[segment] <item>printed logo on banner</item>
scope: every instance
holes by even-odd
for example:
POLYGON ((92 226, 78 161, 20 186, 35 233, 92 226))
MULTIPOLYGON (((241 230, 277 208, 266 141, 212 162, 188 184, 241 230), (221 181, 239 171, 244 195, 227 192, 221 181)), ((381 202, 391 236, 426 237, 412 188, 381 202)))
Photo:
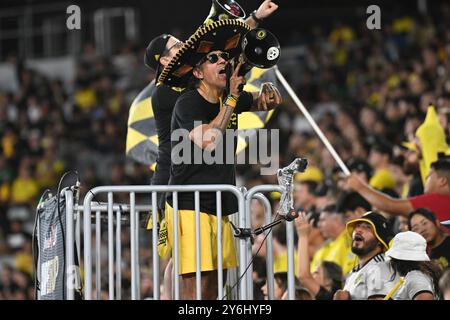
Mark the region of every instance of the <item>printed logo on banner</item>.
POLYGON ((69 266, 69 270, 67 273, 67 285, 69 289, 73 289, 78 290, 81 288, 80 269, 79 266, 75 265, 71 265, 73 266, 69 266))
POLYGON ((53 293, 55 291, 56 281, 58 274, 59 264, 59 260, 58 256, 56 256, 51 260, 47 261, 41 264, 41 270, 42 277, 41 284, 42 296, 53 293))

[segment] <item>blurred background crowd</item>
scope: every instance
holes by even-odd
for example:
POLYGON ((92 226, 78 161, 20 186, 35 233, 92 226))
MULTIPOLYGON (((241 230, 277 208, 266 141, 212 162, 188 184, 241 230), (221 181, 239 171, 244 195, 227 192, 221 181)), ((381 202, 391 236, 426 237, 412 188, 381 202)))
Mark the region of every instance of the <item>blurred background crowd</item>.
MULTIPOLYGON (((369 30, 364 23, 353 23, 338 19, 310 25, 300 32, 294 29, 283 35, 282 49, 300 47, 301 54, 280 59, 280 68, 337 152, 352 170, 357 171, 373 187, 395 197, 402 198, 423 194, 423 182, 419 168, 420 151, 412 147, 416 131, 424 121, 430 105, 434 106, 438 120, 436 124, 442 127, 446 144, 450 142, 450 5, 443 2, 427 14, 410 13, 383 20, 382 29, 377 31, 369 30)), ((151 173, 148 167, 125 157, 125 146, 128 110, 137 93, 153 79, 154 75, 142 64, 146 40, 125 44, 112 56, 100 54, 93 43, 85 43, 76 63, 76 71, 68 88, 61 79, 55 79, 28 67, 20 57, 11 53, 4 61, 14 67, 19 86, 14 91, 0 90, 0 299, 34 299, 31 237, 37 204, 44 190, 51 189, 54 193, 63 172, 77 169, 82 185, 81 200, 89 189, 102 185, 141 185, 150 183, 151 173)), ((339 181, 339 170, 329 152, 320 141, 291 99, 285 96, 283 104, 277 109, 266 127, 280 129, 280 166, 288 165, 295 157, 308 158, 309 170, 296 176, 295 209, 306 211, 315 224, 309 247, 311 259, 321 247, 337 239, 344 229, 346 221, 372 208, 358 193, 345 192, 339 181)), ((151 298, 153 291, 150 242, 151 232, 142 228, 140 252, 141 270, 141 297, 151 298)), ((274 232, 275 270, 281 293, 286 279, 285 247, 286 237, 282 228, 275 228, 274 232)), ((258 165, 241 165, 237 167, 239 185, 251 186, 277 183, 275 176, 261 176, 258 165)), ((265 255, 262 249, 255 259, 255 298, 263 298, 265 255)), ((130 287, 129 232, 123 228, 123 288, 130 287)), ((447 233, 431 218, 428 244, 448 240, 447 233)), ((342 287, 342 277, 351 270, 328 265, 326 275, 342 287)), ((408 230, 408 219, 391 217, 385 212, 393 232, 408 230)), ((254 227, 261 227, 262 206, 255 201, 252 207, 254 227)), ((443 272, 448 267, 448 251, 439 262, 443 272)), ((275 212, 278 199, 277 194, 268 194, 275 212)), ((173 29, 172 34, 183 40, 190 35, 173 29)), ((306 289, 297 293, 305 299, 314 297, 306 289)), ((262 240, 256 237, 254 247, 255 254, 262 240)), ((107 267, 106 254, 102 260, 107 267)), ((107 298, 107 287, 103 292, 107 298)))

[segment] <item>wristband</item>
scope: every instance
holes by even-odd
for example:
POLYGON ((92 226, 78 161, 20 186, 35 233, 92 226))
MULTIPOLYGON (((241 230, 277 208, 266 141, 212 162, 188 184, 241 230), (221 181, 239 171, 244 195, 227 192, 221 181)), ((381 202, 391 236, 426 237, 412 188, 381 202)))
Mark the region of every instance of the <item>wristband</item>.
POLYGON ((259 24, 262 23, 263 19, 261 18, 257 18, 256 15, 256 10, 254 10, 251 14, 251 16, 255 21, 256 22, 259 24))
POLYGON ((225 105, 235 108, 233 107, 236 107, 237 101, 237 99, 231 95, 228 95, 225 101, 225 105))

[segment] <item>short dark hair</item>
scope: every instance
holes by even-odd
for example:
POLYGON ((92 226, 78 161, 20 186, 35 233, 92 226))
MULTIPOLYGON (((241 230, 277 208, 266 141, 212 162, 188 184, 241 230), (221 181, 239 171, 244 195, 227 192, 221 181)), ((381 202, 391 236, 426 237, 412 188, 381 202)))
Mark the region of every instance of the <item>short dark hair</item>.
POLYGON ((309 193, 314 194, 318 184, 316 181, 308 180, 302 180, 304 181, 300 181, 297 183, 308 186, 308 189, 309 193))
POLYGON ((348 169, 351 171, 364 172, 369 180, 372 177, 373 173, 373 169, 367 161, 361 158, 355 157, 348 160, 347 165, 348 169))
MULTIPOLYGON (((313 227, 316 228, 318 227, 318 223, 320 218, 320 214, 314 206, 307 214, 309 221, 312 221, 313 227)), ((300 209, 299 212, 301 211, 300 209)))
POLYGON ((393 158, 392 157, 392 147, 388 142, 383 139, 379 139, 378 138, 372 146, 371 151, 374 151, 384 155, 388 155, 389 159, 393 158))
POLYGON ((450 156, 443 153, 439 153, 438 156, 438 158, 435 162, 431 163, 431 168, 433 168, 435 170, 441 170, 450 171, 450 156))
POLYGON ((372 208, 371 204, 357 192, 346 192, 342 194, 338 200, 337 205, 337 211, 341 213, 345 213, 347 211, 353 211, 357 209, 358 207, 362 207, 365 211, 370 211, 372 208))
POLYGON ((322 212, 335 213, 337 212, 337 208, 336 204, 332 203, 333 204, 329 204, 324 207, 321 211, 322 212))
POLYGON ((439 176, 444 176, 447 180, 447 182, 450 186, 450 156, 443 153, 439 153, 438 156, 438 160, 434 161, 436 162, 431 163, 431 168, 436 171, 439 176))

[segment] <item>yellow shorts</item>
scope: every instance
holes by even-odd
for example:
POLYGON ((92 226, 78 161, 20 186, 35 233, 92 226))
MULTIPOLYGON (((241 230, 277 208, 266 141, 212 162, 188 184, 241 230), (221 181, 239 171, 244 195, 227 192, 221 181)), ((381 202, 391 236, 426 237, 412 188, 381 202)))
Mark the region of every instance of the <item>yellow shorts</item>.
MULTIPOLYGON (((179 274, 196 273, 196 262, 195 221, 195 210, 178 210, 178 217, 179 257, 179 274)), ((217 218, 216 216, 200 212, 200 233, 201 271, 208 271, 217 270, 217 218)), ((232 230, 228 217, 222 217, 222 265, 224 269, 233 268, 238 266, 232 230)), ((173 233, 173 208, 166 202, 166 219, 167 223, 169 244, 172 249, 172 257, 174 256, 173 233)))

